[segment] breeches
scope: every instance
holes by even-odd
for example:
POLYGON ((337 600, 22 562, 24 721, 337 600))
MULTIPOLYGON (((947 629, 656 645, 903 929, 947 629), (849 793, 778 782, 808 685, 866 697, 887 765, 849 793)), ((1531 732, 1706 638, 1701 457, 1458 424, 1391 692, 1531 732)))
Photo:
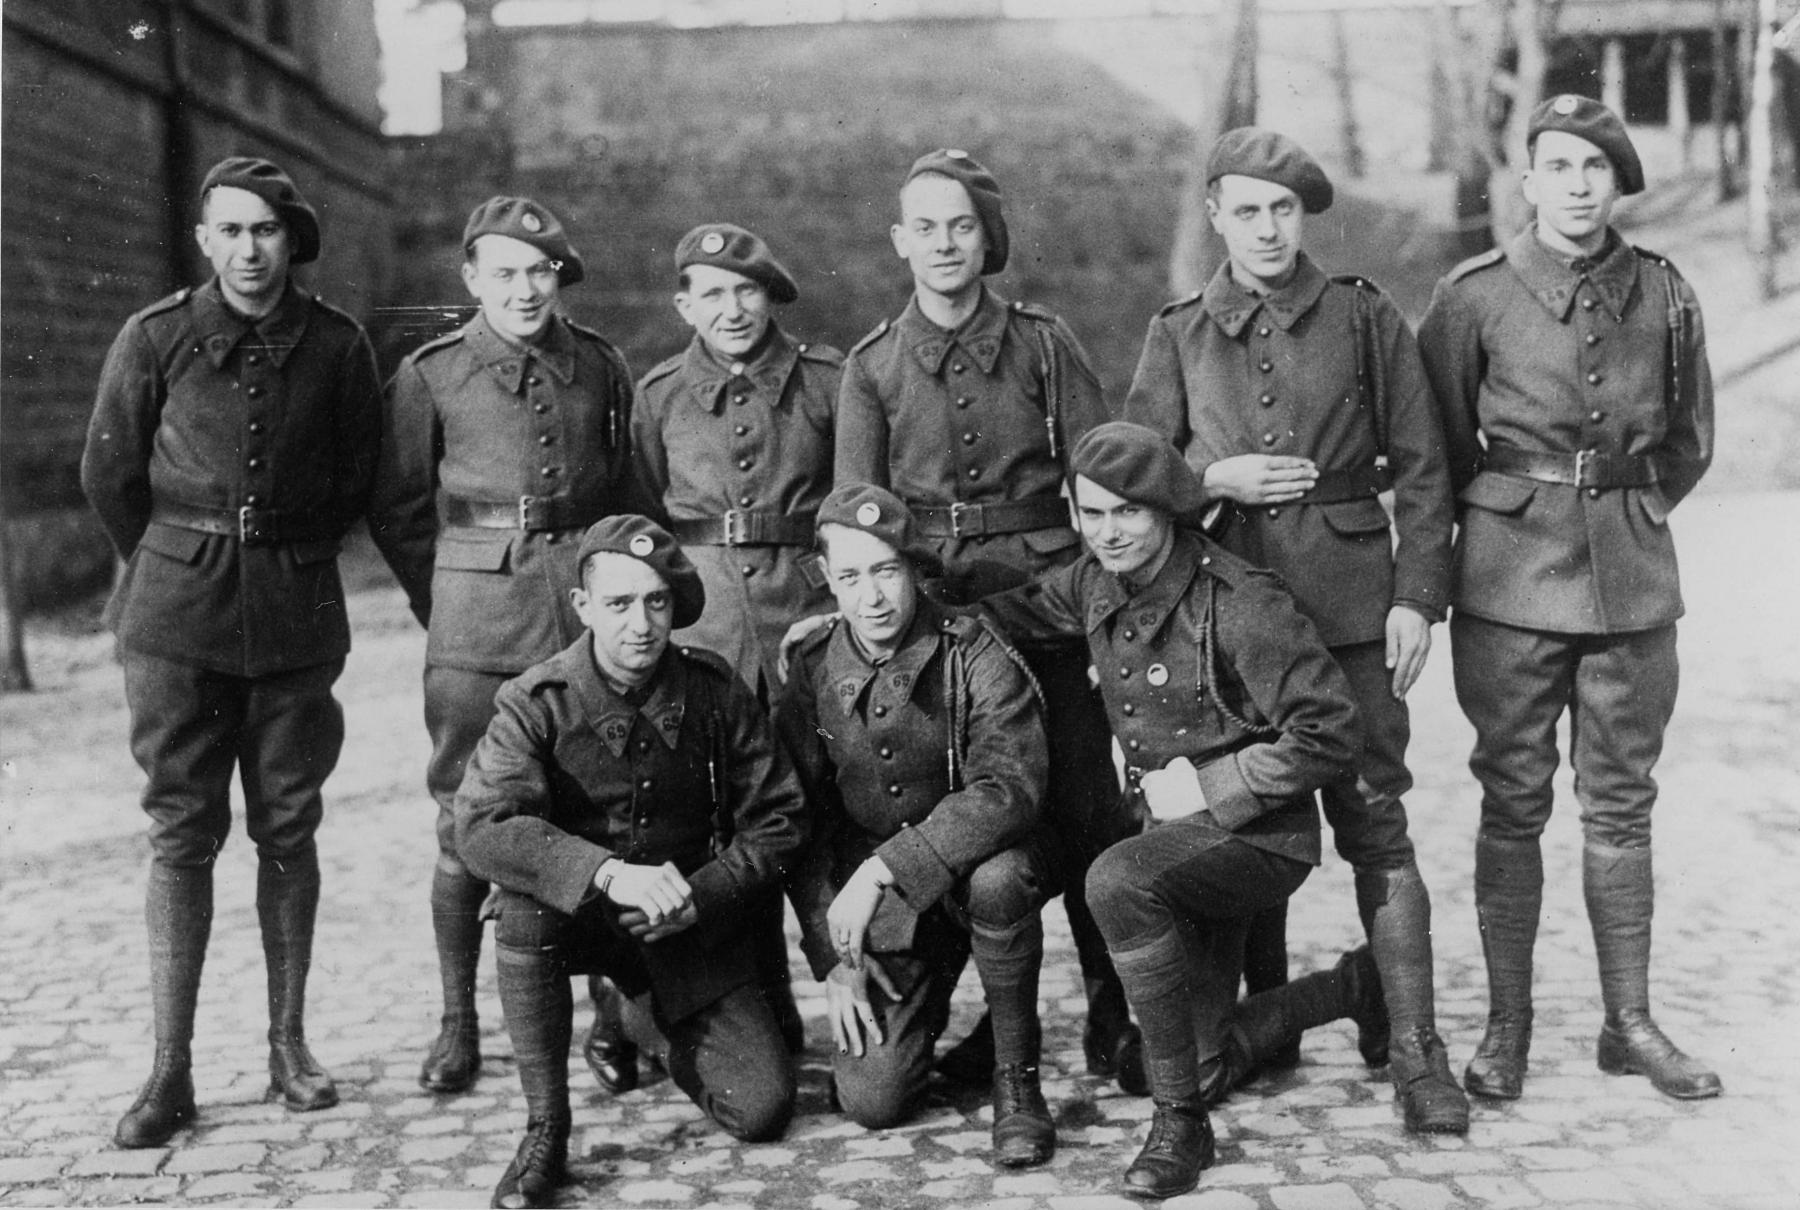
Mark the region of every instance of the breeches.
POLYGON ((454 838, 454 802, 468 763, 494 715, 494 694, 512 675, 426 665, 424 672, 424 704, 426 725, 433 747, 427 770, 427 788, 437 806, 436 832, 440 855, 459 864, 454 838))
POLYGON ((1329 784, 1321 790, 1322 807, 1340 857, 1357 869, 1395 870, 1412 862, 1415 855, 1401 798, 1414 784, 1405 762, 1411 722, 1405 702, 1395 699, 1391 691, 1392 672, 1385 667, 1385 642, 1378 641, 1333 647, 1331 653, 1350 683, 1364 731, 1357 777, 1329 784))

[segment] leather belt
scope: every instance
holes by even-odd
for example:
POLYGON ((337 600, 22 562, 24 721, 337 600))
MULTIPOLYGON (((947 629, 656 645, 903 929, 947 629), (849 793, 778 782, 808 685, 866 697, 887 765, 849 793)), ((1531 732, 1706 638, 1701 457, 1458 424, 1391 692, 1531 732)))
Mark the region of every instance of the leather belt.
POLYGON ((948 507, 909 505, 922 534, 934 538, 958 538, 1026 532, 1054 528, 1069 529, 1070 519, 1067 502, 1061 496, 1038 496, 1022 500, 981 504, 956 503, 948 507))
POLYGON ((1388 466, 1384 462, 1343 469, 1322 471, 1312 488, 1295 503, 1322 505, 1361 499, 1372 499, 1393 486, 1393 476, 1388 466))
POLYGON ((596 503, 564 497, 540 497, 523 495, 511 502, 478 501, 449 496, 443 497, 441 504, 444 523, 448 526, 540 532, 567 530, 583 528, 600 519, 605 510, 596 503))
POLYGON ((730 546, 773 545, 812 547, 817 511, 782 514, 733 509, 717 517, 673 520, 668 528, 679 543, 730 546))
POLYGON ((204 507, 159 499, 153 504, 151 522, 187 530, 235 538, 245 545, 261 546, 337 540, 343 536, 341 526, 314 517, 245 506, 236 509, 204 507))
POLYGON ((1537 451, 1501 444, 1488 447, 1482 462, 1482 469, 1505 475, 1549 483, 1599 490, 1649 486, 1658 482, 1654 465, 1648 456, 1617 454, 1594 450, 1584 450, 1572 453, 1537 451))

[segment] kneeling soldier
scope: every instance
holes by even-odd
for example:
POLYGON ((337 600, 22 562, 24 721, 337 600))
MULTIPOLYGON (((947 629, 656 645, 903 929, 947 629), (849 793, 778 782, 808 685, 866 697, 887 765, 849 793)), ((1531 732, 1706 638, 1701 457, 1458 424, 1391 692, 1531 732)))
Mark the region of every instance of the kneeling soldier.
POLYGON ((670 649, 669 633, 698 619, 706 599, 696 572, 666 531, 640 516, 610 517, 587 530, 577 553, 582 584, 570 596, 588 631, 575 644, 501 687, 495 717, 471 761, 456 803, 457 849, 472 873, 501 887, 496 937, 499 992, 528 1107, 527 1135, 495 1191, 494 1206, 548 1206, 563 1175, 571 1124, 567 1072, 572 1026, 571 969, 592 964, 632 996, 648 991, 654 1020, 670 1045, 666 1065, 675 1083, 735 1138, 761 1142, 781 1135, 794 1107, 795 1079, 777 1021, 760 991, 743 924, 745 906, 782 879, 804 840, 801 787, 761 711, 728 665, 708 652, 670 649))
POLYGON ((892 1127, 920 1106, 958 975, 971 950, 986 997, 995 1045, 993 1138, 998 1163, 1013 1168, 1045 1163, 1054 1152, 1054 1128, 1037 1080, 1040 1039, 1037 1005, 1046 863, 1018 846, 1032 833, 1045 787, 1046 746, 1038 688, 1021 658, 981 620, 953 615, 921 594, 918 579, 941 569, 903 503, 882 488, 851 483, 835 489, 819 510, 818 539, 843 620, 801 645, 779 711, 780 731, 797 758, 815 813, 815 841, 790 890, 801 917, 804 950, 816 975, 827 982, 828 1009, 837 1046, 833 1070, 840 1102, 851 1117, 870 1128, 892 1127))

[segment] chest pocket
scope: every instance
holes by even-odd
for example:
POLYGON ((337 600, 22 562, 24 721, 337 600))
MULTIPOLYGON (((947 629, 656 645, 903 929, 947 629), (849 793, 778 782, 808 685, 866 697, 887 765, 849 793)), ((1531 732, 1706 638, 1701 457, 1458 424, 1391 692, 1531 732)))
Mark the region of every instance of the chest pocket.
POLYGON ((1349 538, 1366 540, 1383 533, 1389 528, 1388 514, 1378 500, 1372 498, 1331 503, 1319 506, 1328 525, 1335 532, 1349 538))
POLYGON ((1492 473, 1481 473, 1461 492, 1459 502, 1487 511, 1505 515, 1513 515, 1522 512, 1536 494, 1537 486, 1533 481, 1492 473))

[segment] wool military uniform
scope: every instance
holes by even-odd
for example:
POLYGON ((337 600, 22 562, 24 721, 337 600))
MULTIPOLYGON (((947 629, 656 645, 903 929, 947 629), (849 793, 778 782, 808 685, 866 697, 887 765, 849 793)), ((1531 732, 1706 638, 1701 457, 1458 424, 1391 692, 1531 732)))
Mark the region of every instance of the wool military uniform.
MULTIPOLYGON (((897 321, 881 323, 847 358, 839 406, 835 482, 865 482, 887 487, 908 504, 946 568, 939 596, 963 604, 1073 561, 1080 552, 1063 493, 1067 452, 1084 432, 1108 418, 1100 387, 1077 340, 1061 320, 1037 306, 1008 302, 984 286, 977 310, 956 332, 945 331, 927 318, 913 299, 897 321)), ((1103 713, 1088 684, 1085 654, 1076 643, 1031 646, 1025 652, 1045 694, 1051 763, 1046 811, 1054 826, 1061 883, 1089 992, 1091 1026, 1113 1033, 1110 1015, 1124 1010, 1101 940, 1081 898, 1085 872, 1093 857, 1131 830, 1134 821, 1120 813, 1103 713)), ((1097 1044, 1111 1044, 1089 1033, 1090 1064, 1097 1044)))
POLYGON ((504 686, 456 800, 457 843, 471 873, 501 887, 496 938, 502 1002, 533 1121, 569 1122, 567 1059, 571 1038, 570 969, 599 969, 630 995, 646 995, 669 1046, 667 1063, 672 1079, 736 1138, 765 1139, 780 1135, 793 1108, 794 1076, 775 1018, 758 991, 743 909, 783 878, 806 838, 801 787, 762 710, 728 666, 708 652, 670 647, 643 688, 622 693, 602 679, 586 634, 576 643, 504 686), (638 865, 674 864, 690 886, 697 922, 652 944, 633 937, 618 922, 619 909, 595 889, 595 873, 612 857, 638 865))
POLYGON ((814 514, 830 487, 836 405, 843 355, 828 346, 795 342, 772 322, 764 341, 752 357, 741 361, 721 358, 697 334, 683 353, 660 364, 641 381, 632 425, 637 464, 650 496, 661 502, 672 531, 701 573, 711 607, 698 623, 675 637, 724 655, 765 698, 772 698, 781 682, 775 667, 781 638, 790 623, 830 604, 812 549, 814 514))
MULTIPOLYGON (((1397 308, 1365 278, 1328 276, 1302 251, 1290 282, 1264 295, 1246 289, 1223 264, 1203 292, 1168 307, 1152 321, 1125 409, 1126 417, 1169 436, 1199 477, 1216 460, 1248 453, 1305 457, 1319 467, 1320 478, 1298 501, 1261 507, 1227 500, 1218 540, 1229 550, 1280 575, 1350 681, 1363 725, 1362 756, 1354 776, 1324 787, 1322 800, 1338 853, 1355 867, 1358 905, 1382 973, 1399 1048, 1393 1072, 1414 1129, 1466 1130, 1467 1110, 1445 1064, 1435 1024, 1428 893, 1417 869, 1401 798, 1414 781, 1404 761, 1411 723, 1385 662, 1387 617, 1394 606, 1408 606, 1430 622, 1442 621, 1447 603, 1452 512, 1440 425, 1415 342, 1397 308), (1450 1102, 1433 1113, 1419 1080, 1436 1081, 1435 1095, 1450 1102), (1379 493, 1393 491, 1393 535, 1379 493)), ((1286 980, 1285 902, 1254 928, 1246 956, 1248 990, 1259 991, 1286 980)), ((1388 1061, 1388 1037, 1359 1039, 1370 1062, 1388 1061)))
MULTIPOLYGON (((158 1146, 195 1112, 189 1069, 194 1012, 212 916, 213 867, 231 826, 230 783, 234 765, 244 786, 246 828, 258 852, 257 903, 269 983, 271 1079, 294 1110, 335 1104, 336 1087, 307 1051, 303 1035, 304 995, 320 881, 315 835, 323 814, 321 787, 338 759, 344 735, 343 715, 331 692, 351 642, 336 558, 343 537, 365 508, 379 440, 379 385, 372 347, 356 321, 289 282, 269 312, 253 320, 231 308, 216 277, 197 290, 183 290, 127 319, 104 363, 81 465, 82 487, 126 566, 106 610, 124 670, 133 754, 148 777, 142 803, 150 818, 151 864, 146 907, 157 1046, 156 1072, 114 1136, 120 1146, 158 1146)), ((316 255, 318 224, 284 172, 265 161, 233 157, 210 171, 201 199, 217 186, 256 194, 282 217, 294 264, 316 255)))
POLYGON ((951 992, 971 947, 1001 1042, 999 1064, 1037 1063, 1037 978, 1042 952, 1040 909, 1054 874, 1025 847, 1039 818, 1047 756, 1038 693, 1022 659, 981 621, 955 616, 922 597, 911 627, 891 658, 871 663, 843 622, 815 636, 799 650, 778 714, 779 730, 795 754, 813 807, 815 839, 789 890, 801 920, 802 946, 816 978, 824 980, 838 963, 825 918, 835 895, 867 857, 878 856, 895 877, 871 924, 866 946, 902 989, 896 1002, 871 985, 884 1033, 861 1057, 841 1052, 832 1056, 838 1099, 852 1119, 872 1128, 890 1128, 908 1119, 923 1102, 935 1042, 947 1022, 951 992))
MULTIPOLYGON (((1475 885, 1490 979, 1490 1030, 1468 1074, 1472 1091, 1516 1097, 1530 1035, 1531 954, 1541 902, 1540 837, 1552 810, 1557 720, 1567 710, 1585 843, 1584 880, 1608 1013, 1599 1058, 1607 1071, 1650 1070, 1659 1087, 1679 1097, 1716 1095, 1720 1083, 1656 1033, 1647 1052, 1638 1045, 1648 1018, 1647 974, 1651 905, 1650 818, 1657 791, 1652 774, 1677 694, 1676 620, 1683 612, 1668 515, 1705 473, 1713 453, 1713 395, 1699 306, 1690 287, 1665 258, 1632 248, 1612 230, 1595 256, 1570 259, 1545 246, 1534 226, 1500 249, 1465 262, 1440 282, 1420 331, 1421 347, 1443 417, 1460 528, 1455 550, 1451 634, 1458 701, 1478 733, 1470 765, 1483 789, 1475 885)), ((1558 97, 1571 118, 1585 119, 1588 102, 1558 97)))
MULTIPOLYGON (((568 595, 579 584, 575 550, 581 529, 604 515, 641 510, 630 458, 631 378, 621 355, 599 335, 558 315, 529 347, 503 339, 479 312, 463 327, 418 349, 402 363, 388 388, 382 460, 371 508, 371 532, 428 634, 424 675, 426 724, 433 744, 426 785, 437 804, 438 863, 431 892, 447 1024, 475 1036, 474 983, 483 927, 476 915, 487 889, 466 873, 455 850, 453 803, 470 755, 488 726, 498 686, 567 646, 583 632, 568 595)), ((427 1084, 452 1089, 475 1078, 467 1063, 452 1063, 459 1070, 427 1084)))

